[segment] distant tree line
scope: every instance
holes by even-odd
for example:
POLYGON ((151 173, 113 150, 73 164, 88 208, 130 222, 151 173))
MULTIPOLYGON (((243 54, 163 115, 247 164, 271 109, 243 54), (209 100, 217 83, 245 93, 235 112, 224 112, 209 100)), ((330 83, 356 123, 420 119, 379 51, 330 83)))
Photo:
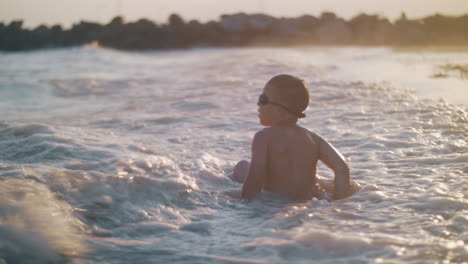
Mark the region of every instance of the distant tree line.
POLYGON ((171 49, 212 46, 237 46, 260 45, 265 46, 302 45, 306 44, 311 45, 468 45, 468 14, 456 17, 437 14, 419 19, 408 19, 404 13, 393 23, 387 19, 376 15, 361 14, 347 21, 330 12, 326 12, 317 17, 306 15, 296 18, 277 18, 263 14, 250 14, 241 13, 229 15, 222 15, 219 20, 201 23, 196 20, 184 21, 182 17, 176 14, 170 15, 166 24, 158 24, 147 19, 141 19, 135 22, 125 23, 122 17, 115 17, 110 23, 103 25, 96 23, 82 21, 78 24, 74 24, 69 30, 65 30, 59 25, 49 27, 42 25, 32 30, 23 28, 23 21, 14 21, 8 24, 0 23, 0 50, 9 51, 16 51, 45 48, 77 46, 93 42, 106 47, 128 50, 171 49))

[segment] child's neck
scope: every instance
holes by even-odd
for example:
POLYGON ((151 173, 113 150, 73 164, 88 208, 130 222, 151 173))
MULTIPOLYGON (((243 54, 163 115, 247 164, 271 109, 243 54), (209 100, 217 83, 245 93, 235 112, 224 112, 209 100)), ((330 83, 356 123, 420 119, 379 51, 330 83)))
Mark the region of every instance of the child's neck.
POLYGON ((286 119, 282 119, 284 120, 279 120, 276 122, 275 122, 271 125, 272 127, 289 126, 293 126, 297 125, 297 121, 296 120, 286 119))

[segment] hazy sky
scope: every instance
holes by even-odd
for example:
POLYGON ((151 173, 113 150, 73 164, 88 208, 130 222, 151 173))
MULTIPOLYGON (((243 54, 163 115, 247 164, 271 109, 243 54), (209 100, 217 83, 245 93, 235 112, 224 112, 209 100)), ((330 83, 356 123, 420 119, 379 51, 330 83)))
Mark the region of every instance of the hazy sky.
POLYGON ((0 0, 0 21, 6 23, 18 19, 24 20, 27 27, 34 27, 43 23, 48 25, 61 24, 67 27, 82 20, 94 21, 103 23, 107 23, 118 14, 122 14, 126 21, 133 21, 143 17, 161 23, 166 22, 168 16, 172 13, 178 13, 186 20, 197 19, 202 22, 210 20, 217 20, 221 14, 230 14, 242 11, 248 13, 260 12, 278 16, 296 17, 305 14, 309 14, 317 16, 324 11, 331 11, 342 17, 347 19, 361 12, 381 15, 393 20, 400 16, 401 11, 405 11, 408 17, 413 18, 439 13, 450 15, 457 15, 468 14, 468 0, 158 0, 14 0, 0 0))

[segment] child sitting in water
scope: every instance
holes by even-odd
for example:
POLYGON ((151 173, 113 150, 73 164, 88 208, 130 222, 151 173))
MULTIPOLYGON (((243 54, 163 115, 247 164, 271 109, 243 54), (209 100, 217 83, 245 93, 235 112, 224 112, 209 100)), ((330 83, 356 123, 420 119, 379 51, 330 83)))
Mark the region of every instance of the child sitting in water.
POLYGON ((308 200, 314 197, 320 198, 320 187, 316 180, 316 169, 319 159, 334 171, 334 186, 333 199, 342 199, 350 195, 350 182, 349 169, 343 156, 328 142, 320 136, 297 124, 298 119, 305 117, 304 111, 309 105, 309 93, 307 84, 302 80, 294 76, 282 74, 274 77, 266 84, 258 100, 258 108, 260 123, 266 127, 255 134, 252 144, 252 153, 251 162, 241 161, 234 167, 234 179, 243 183, 242 198, 252 198, 263 189, 286 197, 292 200, 308 200))

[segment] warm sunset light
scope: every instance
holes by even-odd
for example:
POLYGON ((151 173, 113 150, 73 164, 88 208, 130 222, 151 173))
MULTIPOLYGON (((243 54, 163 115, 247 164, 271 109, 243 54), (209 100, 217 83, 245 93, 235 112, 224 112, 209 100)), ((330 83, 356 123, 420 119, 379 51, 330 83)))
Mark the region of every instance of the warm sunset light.
POLYGON ((183 264, 422 263, 468 263, 468 136, 468 0, 64 0, 0 0, 0 264, 143 264, 152 263, 183 264))
POLYGON ((202 22, 218 19, 221 14, 230 14, 239 12, 254 13, 263 13, 278 16, 299 16, 305 14, 318 15, 324 11, 331 11, 344 18, 350 18, 362 12, 381 15, 393 20, 397 18, 403 10, 411 18, 421 17, 437 13, 449 15, 460 15, 468 12, 468 0, 395 0, 391 1, 357 0, 350 1, 336 0, 317 0, 313 1, 299 0, 284 1, 280 0, 245 0, 229 1, 207 0, 169 0, 159 1, 137 0, 82 0, 78 1, 66 0, 46 0, 40 1, 18 0, 1 0, 0 5, 0 21, 8 21, 20 19, 24 20, 26 26, 33 27, 43 23, 50 25, 59 24, 69 26, 82 20, 88 20, 103 23, 120 14, 127 20, 137 20, 142 17, 159 22, 165 22, 171 13, 176 13, 187 19, 197 19, 202 22))

